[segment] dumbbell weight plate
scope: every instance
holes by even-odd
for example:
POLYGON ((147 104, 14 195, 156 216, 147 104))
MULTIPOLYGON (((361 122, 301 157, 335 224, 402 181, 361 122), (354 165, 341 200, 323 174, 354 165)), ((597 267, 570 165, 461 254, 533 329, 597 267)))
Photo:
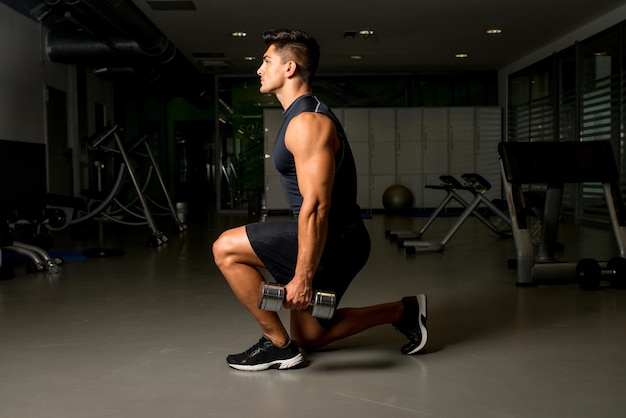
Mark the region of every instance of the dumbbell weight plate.
POLYGON ((277 312, 282 308, 283 302, 285 294, 284 287, 277 285, 267 284, 263 284, 261 288, 258 305, 259 309, 277 312))
POLYGON ((586 258, 580 260, 577 264, 575 271, 575 276, 578 283, 581 288, 587 290, 594 290, 598 288, 601 280, 601 270, 600 266, 596 260, 590 258, 586 258))
POLYGON ((608 260, 607 265, 607 270, 614 272, 609 278, 609 282, 612 287, 619 288, 626 288, 626 259, 619 257, 615 257, 608 260))
POLYGON ((326 319, 330 319, 334 314, 336 302, 336 295, 331 292, 317 291, 314 295, 314 299, 311 308, 311 315, 318 318, 326 319))

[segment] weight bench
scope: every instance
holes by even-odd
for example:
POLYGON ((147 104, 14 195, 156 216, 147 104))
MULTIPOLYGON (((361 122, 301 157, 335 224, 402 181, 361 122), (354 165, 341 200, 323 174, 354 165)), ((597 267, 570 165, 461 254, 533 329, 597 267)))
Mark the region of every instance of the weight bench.
POLYGON ((385 235, 391 240, 398 240, 398 246, 401 247, 402 242, 410 239, 419 240, 425 232, 438 216, 443 209, 453 200, 456 200, 458 203, 463 204, 467 202, 455 191, 463 189, 467 189, 469 187, 463 186, 455 177, 448 175, 441 175, 439 178, 442 184, 437 185, 426 185, 425 188, 429 189, 446 191, 446 195, 435 210, 432 213, 423 227, 417 232, 410 230, 386 230, 385 235))
POLYGON ((602 184, 612 226, 621 257, 626 257, 626 214, 619 186, 619 173, 610 141, 593 141, 589 142, 504 142, 499 144, 498 149, 500 156, 506 195, 510 212, 517 257, 517 286, 532 286, 542 281, 575 280, 576 263, 554 262, 554 251, 561 208, 564 184, 597 183, 602 184), (541 184, 546 186, 543 214, 541 238, 537 255, 534 248, 527 217, 528 208, 521 186, 541 184))
POLYGON ((478 211, 480 204, 484 205, 506 224, 510 229, 511 225, 510 218, 499 208, 485 196, 486 192, 490 190, 491 186, 489 182, 477 173, 467 173, 460 176, 465 180, 466 184, 464 185, 459 182, 454 177, 445 175, 440 177, 443 183, 441 186, 425 186, 430 188, 446 190, 447 194, 444 199, 433 213, 418 235, 416 239, 407 239, 397 245, 401 248, 404 247, 407 254, 413 254, 417 252, 438 252, 443 250, 445 246, 469 216, 473 215, 492 231, 497 234, 506 236, 510 234, 510 230, 504 230, 500 229, 478 211), (457 220, 440 242, 430 242, 420 241, 421 237, 425 231, 432 223, 444 207, 453 199, 459 203, 465 208, 457 220), (457 194, 457 190, 465 190, 470 192, 474 197, 470 203, 457 194))

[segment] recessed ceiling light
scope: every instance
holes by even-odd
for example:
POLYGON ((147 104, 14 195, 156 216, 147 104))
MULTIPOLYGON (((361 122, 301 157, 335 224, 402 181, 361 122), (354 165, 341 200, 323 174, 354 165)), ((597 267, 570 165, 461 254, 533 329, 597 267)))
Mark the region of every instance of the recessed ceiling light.
POLYGON ((469 56, 469 54, 465 53, 459 53, 455 54, 455 57, 458 58, 468 58, 469 56))
POLYGON ((360 55, 352 55, 351 54, 350 59, 355 60, 361 60, 363 57, 360 55))
POLYGON ((247 33, 242 31, 235 31, 234 33, 233 31, 231 35, 234 37, 246 37, 247 35, 247 33))
POLYGON ((489 29, 485 32, 488 34, 501 34, 502 32, 502 30, 501 29, 493 28, 494 29, 489 29))

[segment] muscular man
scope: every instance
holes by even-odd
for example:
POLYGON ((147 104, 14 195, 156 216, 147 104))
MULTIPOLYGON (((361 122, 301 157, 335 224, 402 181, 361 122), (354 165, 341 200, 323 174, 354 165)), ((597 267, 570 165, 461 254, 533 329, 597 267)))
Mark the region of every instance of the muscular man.
POLYGON ((361 218, 356 195, 356 171, 352 153, 342 126, 328 107, 312 94, 312 82, 319 60, 319 47, 315 39, 300 30, 276 30, 264 33, 264 40, 268 47, 257 73, 260 77, 261 93, 274 93, 284 109, 284 122, 278 134, 272 156, 275 167, 282 174, 282 184, 295 219, 254 223, 224 231, 213 245, 214 260, 239 301, 253 316, 261 328, 262 338, 247 351, 227 357, 228 366, 240 370, 288 369, 301 366, 304 360, 299 348, 315 349, 377 325, 392 324, 410 340, 400 350, 406 354, 415 354, 424 348, 427 339, 426 320, 427 312, 425 295, 406 297, 399 301, 366 307, 337 309, 332 319, 323 320, 313 317, 307 309, 315 290, 335 291, 338 303, 352 280, 365 264, 370 253, 370 238, 361 218), (260 288, 264 280, 258 268, 266 268, 276 281, 285 286, 284 306, 291 310, 289 334, 276 312, 260 310, 258 304, 260 288))

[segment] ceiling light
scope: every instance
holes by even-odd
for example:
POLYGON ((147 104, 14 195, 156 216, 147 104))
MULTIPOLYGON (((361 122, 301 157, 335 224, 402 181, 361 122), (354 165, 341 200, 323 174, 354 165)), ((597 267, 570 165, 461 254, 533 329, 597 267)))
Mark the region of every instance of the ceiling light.
POLYGON ((245 56, 242 58, 246 61, 252 61, 256 60, 256 57, 254 56, 245 56))
POLYGON ((468 58, 469 56, 469 54, 465 53, 459 53, 455 54, 455 57, 458 58, 468 58))
POLYGON ((234 37, 246 37, 247 35, 247 33, 242 31, 235 31, 234 33, 233 31, 231 35, 234 37))
POLYGON ((502 32, 502 30, 501 29, 493 28, 494 29, 489 29, 485 32, 488 34, 501 34, 502 32))
POLYGON ((351 54, 350 59, 355 60, 361 60, 363 57, 360 55, 352 55, 351 54))
POLYGON ((364 39, 368 39, 372 36, 374 35, 374 31, 369 29, 365 29, 367 30, 361 30, 358 32, 360 36, 364 39))

